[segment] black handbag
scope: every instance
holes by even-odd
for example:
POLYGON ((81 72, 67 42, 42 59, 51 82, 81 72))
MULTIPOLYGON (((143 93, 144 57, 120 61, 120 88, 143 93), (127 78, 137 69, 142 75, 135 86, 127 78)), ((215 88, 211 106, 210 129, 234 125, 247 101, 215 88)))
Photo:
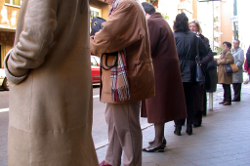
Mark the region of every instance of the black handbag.
POLYGON ((106 20, 100 17, 95 17, 92 19, 91 28, 91 32, 90 36, 95 35, 95 33, 102 29, 103 27, 102 28, 102 23, 106 22, 106 20))
POLYGON ((196 63, 196 83, 199 85, 203 84, 205 81, 205 72, 200 62, 199 49, 198 44, 199 40, 197 37, 196 47, 197 55, 195 59, 196 63))

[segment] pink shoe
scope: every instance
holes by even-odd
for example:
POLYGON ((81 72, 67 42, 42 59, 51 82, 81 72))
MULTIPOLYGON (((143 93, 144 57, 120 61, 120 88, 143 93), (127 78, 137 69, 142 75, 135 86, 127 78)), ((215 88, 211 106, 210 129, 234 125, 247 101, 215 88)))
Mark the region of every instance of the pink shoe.
POLYGON ((105 160, 103 161, 98 165, 101 166, 113 166, 111 165, 106 163, 105 160))

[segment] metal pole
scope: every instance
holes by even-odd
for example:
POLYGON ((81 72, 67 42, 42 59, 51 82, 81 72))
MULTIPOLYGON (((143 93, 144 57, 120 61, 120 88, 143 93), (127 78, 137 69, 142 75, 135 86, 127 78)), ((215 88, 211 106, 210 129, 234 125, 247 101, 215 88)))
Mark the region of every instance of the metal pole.
POLYGON ((213 93, 209 93, 209 111, 213 111, 213 93))
MULTIPOLYGON (((209 93, 209 110, 212 111, 213 109, 213 93, 209 93)), ((212 2, 212 11, 213 19, 212 17, 213 21, 213 30, 212 28, 213 32, 213 52, 214 50, 214 2, 212 2)))

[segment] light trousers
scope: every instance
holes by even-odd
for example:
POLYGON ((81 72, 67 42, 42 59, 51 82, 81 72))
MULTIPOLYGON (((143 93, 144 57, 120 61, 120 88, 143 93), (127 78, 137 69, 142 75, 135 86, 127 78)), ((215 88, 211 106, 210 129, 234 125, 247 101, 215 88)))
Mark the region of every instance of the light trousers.
POLYGON ((119 104, 113 104, 107 103, 106 108, 105 115, 106 121, 108 125, 108 134, 109 144, 107 150, 105 161, 109 164, 113 166, 121 166, 121 157, 123 151, 123 166, 142 166, 142 133, 140 125, 139 117, 140 107, 140 102, 133 102, 135 103, 119 104))

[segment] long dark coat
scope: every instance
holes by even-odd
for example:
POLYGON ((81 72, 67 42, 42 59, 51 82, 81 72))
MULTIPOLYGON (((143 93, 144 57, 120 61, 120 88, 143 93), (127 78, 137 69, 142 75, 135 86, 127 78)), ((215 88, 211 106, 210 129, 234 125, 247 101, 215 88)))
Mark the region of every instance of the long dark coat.
POLYGON ((185 99, 183 86, 182 82, 178 56, 173 33, 170 28, 168 24, 162 17, 160 13, 154 13, 148 20, 148 26, 149 30, 153 63, 155 78, 155 90, 156 96, 152 98, 146 100, 142 102, 142 117, 148 117, 148 123, 164 123, 173 120, 187 118, 185 99))

